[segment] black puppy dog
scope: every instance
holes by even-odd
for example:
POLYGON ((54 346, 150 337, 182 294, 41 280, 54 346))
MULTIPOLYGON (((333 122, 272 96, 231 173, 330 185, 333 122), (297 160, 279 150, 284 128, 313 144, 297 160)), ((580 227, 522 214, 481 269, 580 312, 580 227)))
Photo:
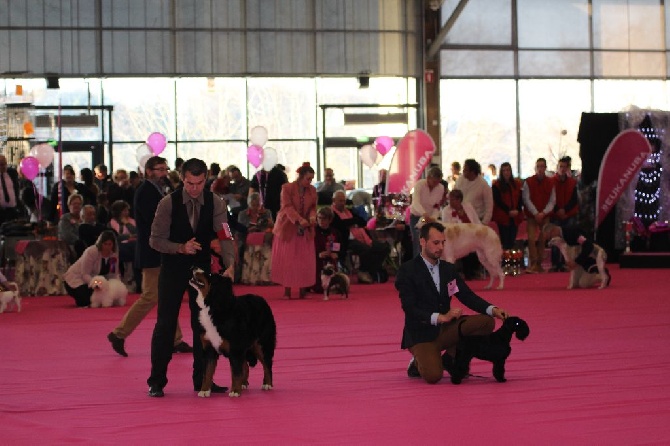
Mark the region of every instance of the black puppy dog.
POLYGON ((324 300, 328 300, 331 293, 336 293, 342 295, 344 299, 348 298, 348 294, 350 285, 350 280, 348 276, 343 273, 336 271, 334 265, 328 263, 323 268, 321 272, 321 277, 322 287, 324 291, 324 300))
POLYGON ((219 354, 226 356, 231 364, 232 384, 229 396, 234 397, 240 396, 241 390, 248 387, 249 367, 254 367, 259 361, 262 365, 264 372, 262 389, 267 390, 272 389, 273 384, 272 375, 273 359, 276 346, 276 324, 271 308, 263 297, 250 294, 234 296, 231 279, 217 274, 207 275, 200 269, 194 269, 191 284, 198 292, 197 303, 201 309, 199 319, 205 331, 202 337, 205 361, 205 374, 199 396, 209 398, 214 374, 219 354))
POLYGON ((518 317, 508 317, 499 329, 487 336, 462 336, 459 324, 460 340, 453 363, 449 370, 452 383, 460 384, 463 378, 468 374, 470 362, 473 358, 489 361, 493 363, 493 375, 498 382, 505 382, 505 363, 511 352, 510 345, 513 333, 521 342, 529 336, 529 326, 524 320, 518 317))

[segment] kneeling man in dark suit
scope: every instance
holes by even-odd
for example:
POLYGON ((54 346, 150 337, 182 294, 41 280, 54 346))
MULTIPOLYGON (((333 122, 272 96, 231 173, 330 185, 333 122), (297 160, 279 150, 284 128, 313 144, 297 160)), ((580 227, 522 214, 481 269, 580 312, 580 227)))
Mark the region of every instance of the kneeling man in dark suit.
POLYGON ((494 317, 503 320, 509 316, 506 311, 491 304, 475 294, 458 274, 454 265, 441 259, 445 244, 444 228, 440 223, 432 222, 424 225, 420 231, 421 254, 401 265, 396 277, 395 286, 398 291, 405 317, 401 348, 410 350, 413 356, 408 368, 408 376, 413 377, 422 377, 427 383, 436 383, 442 379, 443 371, 450 366, 455 355, 460 336, 489 335, 495 327, 494 317), (453 296, 468 308, 480 314, 464 316, 460 308, 451 308, 450 303, 453 296))

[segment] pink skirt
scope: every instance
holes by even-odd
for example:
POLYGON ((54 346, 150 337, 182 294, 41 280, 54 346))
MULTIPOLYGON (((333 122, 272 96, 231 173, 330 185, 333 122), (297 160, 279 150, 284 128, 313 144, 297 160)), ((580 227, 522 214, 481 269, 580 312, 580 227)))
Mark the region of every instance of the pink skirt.
POLYGON ((310 238, 302 236, 297 236, 287 243, 275 235, 273 242, 272 249, 272 264, 271 275, 272 281, 285 287, 309 287, 314 285, 316 266, 315 250, 314 241, 310 238))

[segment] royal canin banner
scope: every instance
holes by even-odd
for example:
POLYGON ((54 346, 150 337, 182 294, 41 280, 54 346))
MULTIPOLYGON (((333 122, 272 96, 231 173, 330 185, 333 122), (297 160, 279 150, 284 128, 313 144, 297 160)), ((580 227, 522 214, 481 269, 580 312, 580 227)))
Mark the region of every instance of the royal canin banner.
POLYGON ((416 129, 409 132, 398 142, 388 173, 386 193, 398 193, 408 195, 420 177, 425 168, 429 165, 436 148, 435 143, 428 133, 420 129, 416 129))
POLYGON ((637 174, 651 153, 651 147, 646 137, 638 130, 628 129, 618 134, 610 144, 601 163, 598 177, 596 217, 595 227, 597 228, 614 207, 630 183, 637 178, 637 174))

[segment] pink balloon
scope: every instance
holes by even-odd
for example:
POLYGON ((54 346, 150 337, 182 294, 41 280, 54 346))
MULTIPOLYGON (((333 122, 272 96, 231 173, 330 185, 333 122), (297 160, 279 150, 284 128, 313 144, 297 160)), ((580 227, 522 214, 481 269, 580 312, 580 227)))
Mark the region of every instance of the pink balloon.
POLYGON ((158 132, 154 132, 149 135, 146 142, 151 149, 154 155, 158 155, 163 152, 167 144, 167 140, 166 136, 158 132))
POLYGON ((250 164, 256 168, 258 168, 262 164, 263 156, 263 148, 257 145, 250 145, 247 150, 247 159, 250 164))
POLYGON ((26 178, 31 181, 35 179, 39 173, 40 166, 39 162, 36 158, 32 156, 24 157, 20 162, 19 167, 21 172, 24 176, 26 178))
POLYGON ((375 147, 378 152, 383 156, 387 154, 391 150, 394 145, 394 142, 392 138, 387 136, 380 136, 375 139, 375 147))

